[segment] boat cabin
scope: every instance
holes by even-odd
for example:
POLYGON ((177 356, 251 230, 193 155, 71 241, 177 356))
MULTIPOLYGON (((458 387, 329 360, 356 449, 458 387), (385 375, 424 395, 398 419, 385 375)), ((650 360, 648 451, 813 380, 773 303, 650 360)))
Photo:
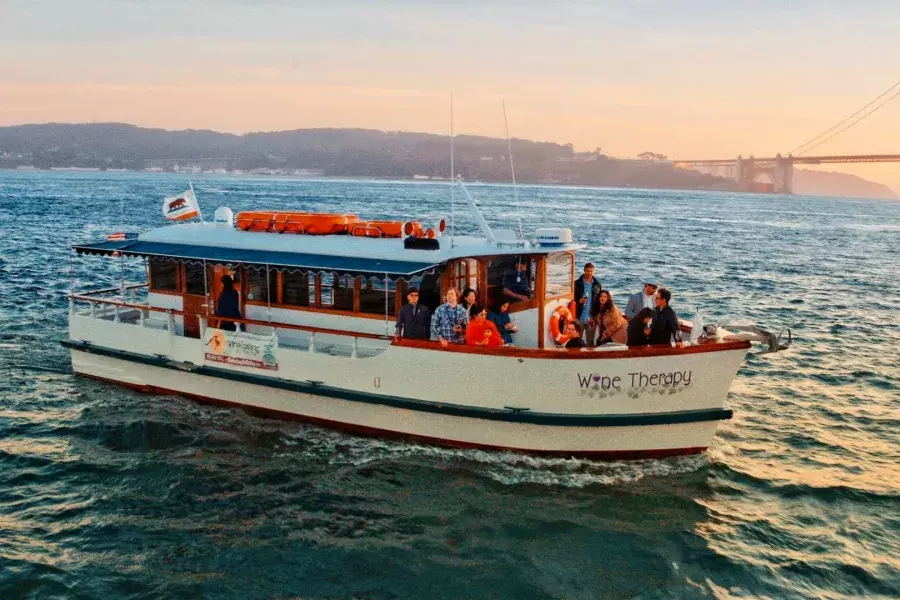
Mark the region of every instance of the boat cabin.
POLYGON ((416 222, 361 221, 356 215, 258 212, 238 213, 236 220, 228 208, 219 208, 214 222, 184 223, 157 228, 137 236, 111 236, 109 240, 73 246, 79 254, 115 256, 120 260, 136 257, 145 260, 147 281, 130 287, 123 280, 119 293, 141 309, 139 317, 152 326, 173 327, 177 335, 201 337, 206 326, 216 327, 216 303, 222 290, 222 277, 227 274, 233 278, 247 332, 278 330, 279 344, 308 346, 310 330, 360 335, 371 343, 393 335, 397 315, 411 286, 420 289, 420 302, 434 312, 450 288, 476 290, 477 303, 497 313, 502 302, 510 302, 509 312, 520 328, 514 339, 517 347, 536 348, 555 347, 547 326, 555 308, 571 301, 575 276, 574 250, 569 230, 539 230, 532 241, 521 239, 511 231, 489 231, 483 237, 445 235, 442 223, 430 229, 416 222))

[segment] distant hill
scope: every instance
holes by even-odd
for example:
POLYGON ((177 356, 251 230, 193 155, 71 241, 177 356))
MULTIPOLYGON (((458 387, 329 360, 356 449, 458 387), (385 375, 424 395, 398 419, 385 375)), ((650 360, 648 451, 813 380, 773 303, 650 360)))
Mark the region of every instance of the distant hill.
POLYGON ((793 182, 795 193, 800 194, 828 196, 857 197, 894 199, 899 197, 890 187, 883 184, 869 181, 855 175, 836 172, 795 169, 793 182))
MULTIPOLYGON (((424 133, 394 132, 360 129, 307 129, 234 135, 205 130, 168 131, 115 123, 83 124, 51 124, 0 127, 0 169, 28 165, 38 168, 78 167, 83 168, 133 169, 159 168, 165 170, 193 165, 207 169, 250 170, 264 168, 288 171, 302 169, 333 176, 400 178, 447 178, 449 169, 449 142, 446 136, 424 133)), ((709 175, 672 169, 671 163, 647 161, 620 161, 598 153, 576 153, 572 145, 516 139, 511 140, 517 178, 520 182, 697 189, 727 187, 729 182, 709 175)), ((461 135, 455 138, 455 171, 468 180, 509 182, 511 177, 506 139, 461 135)))
MULTIPOLYGON (((116 123, 68 124, 51 123, 0 127, 0 169, 29 165, 38 168, 162 169, 190 169, 242 171, 261 169, 289 172, 300 170, 331 176, 390 178, 447 178, 449 169, 449 141, 445 135, 360 129, 305 129, 237 135, 205 130, 174 131, 116 123)), ((515 139, 511 140, 517 180, 524 183, 548 183, 632 187, 729 190, 734 188, 733 181, 689 170, 676 169, 666 160, 620 160, 595 152, 575 152, 572 145, 515 139)), ((506 139, 463 135, 455 137, 455 171, 468 180, 508 182, 511 176, 506 139)), ((829 189, 830 174, 799 171, 795 178, 799 193, 833 193, 840 195, 879 195, 890 192, 886 187, 849 176, 841 184, 839 193, 829 189)))

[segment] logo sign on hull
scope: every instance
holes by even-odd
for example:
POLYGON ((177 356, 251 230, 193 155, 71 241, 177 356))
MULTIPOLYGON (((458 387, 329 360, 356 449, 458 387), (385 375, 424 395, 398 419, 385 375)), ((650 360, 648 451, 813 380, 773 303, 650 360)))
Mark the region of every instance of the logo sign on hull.
POLYGON ((270 336, 259 335, 242 332, 235 332, 212 328, 207 328, 204 337, 205 357, 207 361, 223 363, 240 366, 272 370, 278 370, 277 351, 277 338, 270 336))

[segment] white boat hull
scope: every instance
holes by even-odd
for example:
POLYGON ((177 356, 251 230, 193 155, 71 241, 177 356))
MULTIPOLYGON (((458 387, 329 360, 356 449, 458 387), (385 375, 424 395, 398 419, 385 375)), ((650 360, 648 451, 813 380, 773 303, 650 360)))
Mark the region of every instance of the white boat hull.
POLYGON ((208 361, 201 340, 129 323, 72 314, 70 324, 72 364, 75 373, 152 392, 177 393, 203 401, 243 407, 279 417, 296 418, 361 434, 418 439, 432 444, 512 450, 541 454, 617 459, 655 457, 703 452, 710 444, 719 421, 732 415, 725 407, 728 388, 747 351, 745 345, 729 346, 720 350, 662 354, 596 350, 571 358, 571 353, 533 358, 512 349, 510 355, 485 354, 458 347, 449 351, 374 343, 380 347, 361 352, 359 357, 289 348, 278 348, 278 371, 208 361))
POLYGON ((559 426, 496 421, 431 413, 423 411, 357 402, 277 389, 136 363, 73 349, 72 360, 75 373, 149 392, 175 393, 211 403, 244 407, 267 415, 304 420, 360 434, 413 439, 439 445, 517 451, 539 454, 619 459, 659 457, 702 452, 709 446, 719 421, 623 427, 559 426))

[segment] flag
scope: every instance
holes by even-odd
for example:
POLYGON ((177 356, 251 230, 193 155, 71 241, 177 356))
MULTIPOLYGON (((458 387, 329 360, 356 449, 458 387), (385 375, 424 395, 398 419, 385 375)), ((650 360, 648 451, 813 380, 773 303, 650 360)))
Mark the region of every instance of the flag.
POLYGON ((196 217, 200 214, 198 205, 194 194, 192 190, 187 190, 181 194, 171 197, 165 197, 162 208, 163 215, 170 220, 184 220, 196 217))
POLYGON ((136 233, 124 232, 115 232, 107 236, 106 240, 111 242, 116 241, 120 241, 135 240, 139 237, 136 233))

